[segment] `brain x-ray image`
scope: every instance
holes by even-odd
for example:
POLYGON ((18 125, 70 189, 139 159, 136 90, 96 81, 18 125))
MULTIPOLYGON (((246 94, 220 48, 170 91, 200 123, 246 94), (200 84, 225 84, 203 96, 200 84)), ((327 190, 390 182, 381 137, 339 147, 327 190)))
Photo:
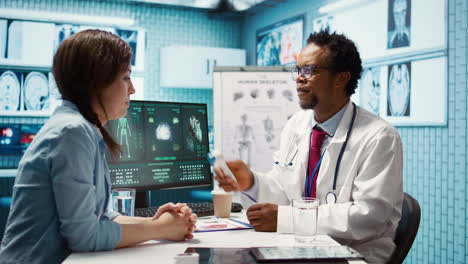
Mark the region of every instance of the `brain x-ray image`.
POLYGON ((15 111, 19 110, 20 102, 20 84, 19 79, 17 74, 11 71, 4 71, 0 76, 0 94, 3 96, 0 96, 0 111, 15 111))
POLYGON ((392 48, 406 47, 410 46, 411 40, 411 0, 389 0, 388 5, 388 17, 387 48, 391 49, 392 48))
POLYGON ((387 116, 409 116, 410 114, 411 83, 410 74, 410 62, 407 63, 397 64, 389 66, 388 88, 387 109, 387 116))
POLYGON ((360 103, 362 107, 371 112, 379 116, 380 106, 380 96, 381 92, 380 77, 380 67, 375 67, 373 68, 367 68, 363 71, 361 79, 359 83, 360 99, 360 103))
POLYGON ((25 77, 24 88, 24 100, 25 110, 30 110, 34 111, 45 110, 49 108, 49 99, 50 95, 49 90, 49 82, 47 77, 45 74, 38 72, 31 72, 25 77))

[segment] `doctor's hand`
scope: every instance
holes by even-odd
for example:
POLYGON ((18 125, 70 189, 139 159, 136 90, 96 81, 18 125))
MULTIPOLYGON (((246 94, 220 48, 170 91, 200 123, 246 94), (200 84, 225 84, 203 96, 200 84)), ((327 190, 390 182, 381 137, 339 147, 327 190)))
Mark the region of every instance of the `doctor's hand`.
POLYGON ((253 174, 247 166, 242 160, 238 160, 234 161, 230 161, 226 162, 229 168, 237 179, 237 183, 229 176, 219 167, 215 167, 215 180, 219 181, 219 186, 226 191, 243 191, 248 189, 252 186, 254 182, 254 178, 253 174))
POLYGON ((255 204, 248 208, 247 212, 247 216, 250 223, 256 231, 265 232, 277 232, 277 226, 278 204, 264 203, 262 204, 255 204))

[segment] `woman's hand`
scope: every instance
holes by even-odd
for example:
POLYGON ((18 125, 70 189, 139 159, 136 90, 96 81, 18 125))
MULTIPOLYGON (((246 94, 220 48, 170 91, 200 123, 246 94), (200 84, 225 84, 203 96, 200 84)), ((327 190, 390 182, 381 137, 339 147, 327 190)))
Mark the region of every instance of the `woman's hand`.
POLYGON ((196 227, 195 226, 197 220, 197 216, 191 213, 191 209, 186 206, 181 208, 181 212, 182 211, 186 212, 183 214, 171 212, 166 212, 159 216, 157 220, 152 220, 158 222, 158 228, 162 233, 161 239, 164 239, 176 241, 181 241, 193 238, 193 233, 196 227))
POLYGON ((186 213, 187 209, 183 209, 185 210, 183 211, 180 210, 185 207, 188 208, 185 203, 179 203, 175 204, 171 202, 169 203, 167 203, 159 207, 157 212, 156 213, 153 217, 153 220, 155 220, 159 218, 160 216, 166 212, 170 212, 177 213, 177 214, 182 213, 182 215, 186 213))

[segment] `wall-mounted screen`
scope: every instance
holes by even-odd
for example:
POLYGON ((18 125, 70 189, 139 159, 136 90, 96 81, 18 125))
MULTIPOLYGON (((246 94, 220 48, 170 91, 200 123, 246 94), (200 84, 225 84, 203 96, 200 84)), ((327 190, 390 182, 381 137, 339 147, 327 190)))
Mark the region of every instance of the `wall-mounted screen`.
POLYGON ((0 124, 0 169, 16 169, 22 156, 26 149, 28 147, 43 124, 0 124))
POLYGON ((257 66, 291 65, 295 64, 298 55, 302 47, 303 43, 304 17, 302 16, 292 18, 288 19, 258 30, 256 36, 257 62, 257 66))

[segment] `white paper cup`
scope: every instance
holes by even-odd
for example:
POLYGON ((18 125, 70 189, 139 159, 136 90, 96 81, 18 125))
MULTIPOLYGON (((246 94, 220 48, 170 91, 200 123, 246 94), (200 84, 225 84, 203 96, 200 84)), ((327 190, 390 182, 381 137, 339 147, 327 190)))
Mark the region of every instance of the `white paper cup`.
POLYGON ((211 193, 213 197, 213 202, 214 212, 215 216, 222 218, 228 218, 230 215, 232 204, 232 194, 231 192, 227 192, 214 190, 211 193))

